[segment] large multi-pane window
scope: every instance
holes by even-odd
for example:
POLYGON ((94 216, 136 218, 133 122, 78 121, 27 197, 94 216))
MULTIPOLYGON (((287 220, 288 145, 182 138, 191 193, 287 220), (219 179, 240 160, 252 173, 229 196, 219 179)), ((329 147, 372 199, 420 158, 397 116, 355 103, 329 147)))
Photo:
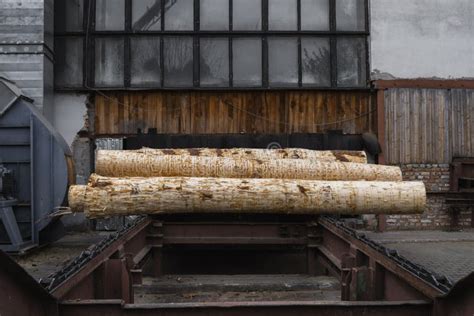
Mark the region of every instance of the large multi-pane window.
POLYGON ((367 0, 62 0, 55 1, 56 31, 55 59, 56 87, 77 89, 86 87, 120 89, 129 88, 138 89, 183 88, 187 89, 274 88, 367 88, 368 53, 367 48, 368 27, 367 16, 367 0))

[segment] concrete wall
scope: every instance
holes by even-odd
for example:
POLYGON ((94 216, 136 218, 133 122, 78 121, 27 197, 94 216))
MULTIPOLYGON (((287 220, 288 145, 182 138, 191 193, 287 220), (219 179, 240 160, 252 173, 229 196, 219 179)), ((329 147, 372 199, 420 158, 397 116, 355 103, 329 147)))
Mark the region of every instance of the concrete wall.
POLYGON ((372 79, 409 78, 474 78, 474 0, 371 0, 371 61, 372 79))
MULTIPOLYGON (((77 134, 81 131, 89 131, 89 115, 87 106, 89 94, 70 92, 57 92, 54 94, 53 111, 53 117, 52 121, 54 126, 57 130, 64 138, 71 148, 73 152, 73 157, 76 174, 76 184, 86 184, 91 171, 91 154, 92 148, 90 139, 86 137, 82 137, 77 134)), ((60 219, 68 229, 81 230, 89 228, 89 221, 85 218, 84 214, 75 214, 73 215, 64 216, 60 219)))
POLYGON ((82 129, 87 130, 87 101, 88 95, 86 94, 70 92, 67 93, 59 92, 54 93, 53 121, 53 125, 64 138, 69 145, 71 146, 78 132, 82 129))
POLYGON ((90 128, 89 119, 89 114, 87 105, 89 94, 69 92, 56 92, 54 96, 53 117, 53 125, 56 129, 64 138, 71 148, 73 152, 76 174, 76 180, 78 184, 86 184, 90 173, 91 163, 91 142, 89 138, 78 135, 79 131, 88 132, 90 128))

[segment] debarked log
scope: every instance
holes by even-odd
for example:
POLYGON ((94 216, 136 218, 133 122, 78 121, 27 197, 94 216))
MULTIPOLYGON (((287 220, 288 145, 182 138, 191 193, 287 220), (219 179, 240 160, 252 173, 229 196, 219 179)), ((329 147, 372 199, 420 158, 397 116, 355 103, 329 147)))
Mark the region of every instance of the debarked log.
POLYGON ((302 179, 311 180, 356 180, 379 181, 402 181, 402 175, 399 167, 345 162, 328 162, 303 159, 283 159, 267 160, 212 157, 186 156, 164 155, 166 156, 144 154, 135 152, 99 150, 96 157, 96 173, 103 176, 118 177, 146 177, 150 176, 171 177, 177 176, 190 177, 254 178, 302 179))
POLYGON ((188 213, 253 213, 308 214, 410 214, 423 212, 426 201, 425 188, 423 182, 379 182, 357 181, 326 181, 271 179, 248 179, 192 177, 111 178, 92 175, 89 184, 71 186, 69 193, 69 204, 73 212, 85 212, 89 219, 121 215, 188 213))
POLYGON ((367 163, 367 157, 364 151, 327 150, 325 151, 296 148, 268 149, 244 148, 219 149, 215 148, 198 148, 176 149, 163 149, 144 148, 133 151, 153 155, 168 155, 191 156, 214 157, 221 157, 245 159, 273 160, 276 159, 304 159, 333 162, 338 161, 344 162, 367 163))

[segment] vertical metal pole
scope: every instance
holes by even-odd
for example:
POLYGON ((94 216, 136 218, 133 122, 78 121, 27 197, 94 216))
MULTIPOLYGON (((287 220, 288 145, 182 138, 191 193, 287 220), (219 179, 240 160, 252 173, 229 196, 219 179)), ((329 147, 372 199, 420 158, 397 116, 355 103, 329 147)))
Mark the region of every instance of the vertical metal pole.
MULTIPOLYGON (((193 87, 200 87, 200 36, 193 35, 193 87)), ((199 32, 200 28, 200 0, 194 0, 194 33, 199 32)))
MULTIPOLYGON (((298 87, 302 87, 302 46, 301 42, 302 42, 301 36, 297 36, 297 56, 298 64, 297 62, 298 72, 298 87)), ((297 0, 297 31, 300 32, 301 30, 301 0, 297 0)))
MULTIPOLYGON (((130 87, 131 81, 131 39, 129 35, 124 38, 124 87, 130 87)), ((131 0, 125 0, 125 30, 128 34, 132 32, 132 5, 131 0)))
MULTIPOLYGON (((229 60, 229 87, 233 88, 233 38, 232 36, 228 36, 228 40, 229 60)), ((233 0, 229 0, 229 31, 232 32, 233 30, 233 0)))
MULTIPOLYGON (((160 35, 160 73, 161 79, 160 77, 161 88, 163 88, 165 79, 164 76, 165 72, 164 55, 165 50, 164 49, 164 37, 160 35)), ((165 11, 165 0, 161 0, 161 31, 165 31, 165 20, 166 16, 165 11)))
MULTIPOLYGON (((262 86, 266 88, 270 87, 269 86, 268 59, 268 37, 264 35, 263 37, 262 35, 262 86)), ((268 16, 268 0, 262 0, 262 28, 263 32, 267 32, 269 27, 268 16)))
POLYGON ((95 29, 96 7, 96 0, 88 0, 89 5, 88 10, 89 10, 88 15, 89 26, 86 29, 86 50, 87 50, 85 58, 86 65, 87 69, 86 74, 88 78, 86 82, 87 87, 95 87, 95 37, 93 34, 95 29))
MULTIPOLYGON (((331 79, 331 87, 337 87, 337 37, 333 35, 330 38, 330 59, 331 79)), ((336 32, 336 22, 337 24, 336 17, 336 0, 329 0, 330 8, 330 32, 336 32)))

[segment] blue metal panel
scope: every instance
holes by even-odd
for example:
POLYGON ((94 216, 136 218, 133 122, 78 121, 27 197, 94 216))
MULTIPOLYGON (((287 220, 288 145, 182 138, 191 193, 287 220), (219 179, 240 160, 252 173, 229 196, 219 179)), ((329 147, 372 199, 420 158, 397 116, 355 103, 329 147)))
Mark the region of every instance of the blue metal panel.
MULTIPOLYGON (((0 161, 3 161, 4 166, 11 170, 15 180, 15 196, 20 204, 13 207, 13 213, 22 236, 30 238, 34 245, 38 243, 39 232, 45 228, 52 220, 49 215, 62 205, 67 194, 68 184, 75 180, 67 178, 73 173, 68 172, 68 161, 72 156, 70 149, 64 140, 28 99, 18 96, 15 102, 9 105, 0 116, 0 161)), ((9 239, 5 235, 5 225, 1 224, 0 229, 0 243, 9 239)), ((3 85, 0 77, 0 90, 9 89, 8 85, 3 85)), ((0 248, 11 250, 11 245, 6 248, 0 244, 0 248)))
MULTIPOLYGON (((30 133, 29 128, 1 128, 0 126, 0 146, 5 145, 29 145, 30 143, 30 133)), ((0 147, 1 151, 2 147, 0 147)))

